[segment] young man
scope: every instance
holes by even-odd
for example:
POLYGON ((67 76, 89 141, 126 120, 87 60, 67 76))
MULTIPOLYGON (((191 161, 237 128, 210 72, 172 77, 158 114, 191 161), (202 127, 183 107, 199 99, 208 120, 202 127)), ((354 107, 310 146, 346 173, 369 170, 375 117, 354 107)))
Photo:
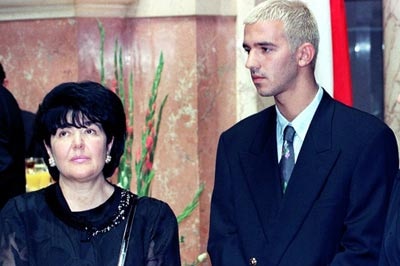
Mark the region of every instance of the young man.
POLYGON ((346 106, 332 99, 316 81, 314 75, 315 62, 318 50, 319 36, 316 21, 306 6, 302 2, 281 0, 269 0, 260 4, 251 11, 245 22, 243 47, 248 54, 246 66, 250 71, 254 85, 260 95, 274 97, 275 105, 241 121, 222 134, 218 145, 214 191, 212 196, 210 232, 208 250, 213 266, 258 265, 273 266, 377 265, 381 246, 384 223, 393 180, 399 165, 397 144, 394 134, 390 128, 374 116, 346 106), (286 126, 290 126, 292 139, 285 138, 286 126))

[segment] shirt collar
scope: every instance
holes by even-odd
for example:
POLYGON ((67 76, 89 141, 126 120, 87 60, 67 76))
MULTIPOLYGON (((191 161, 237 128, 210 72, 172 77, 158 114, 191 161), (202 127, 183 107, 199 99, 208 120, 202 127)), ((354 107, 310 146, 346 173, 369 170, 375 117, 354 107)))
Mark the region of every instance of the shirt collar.
POLYGON ((284 117, 276 106, 275 104, 277 115, 277 136, 281 139, 283 135, 283 131, 288 124, 292 125, 296 131, 296 135, 303 141, 313 117, 323 96, 323 89, 319 86, 318 90, 316 95, 312 101, 294 120, 290 122, 284 117))

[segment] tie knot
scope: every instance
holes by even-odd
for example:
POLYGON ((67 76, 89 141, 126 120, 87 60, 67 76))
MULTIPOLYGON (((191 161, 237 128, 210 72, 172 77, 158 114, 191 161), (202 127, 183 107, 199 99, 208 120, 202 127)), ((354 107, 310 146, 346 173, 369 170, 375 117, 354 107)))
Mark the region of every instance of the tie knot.
POLYGON ((284 131, 284 140, 285 140, 292 143, 294 138, 295 132, 294 128, 292 126, 288 125, 288 127, 287 125, 284 131))

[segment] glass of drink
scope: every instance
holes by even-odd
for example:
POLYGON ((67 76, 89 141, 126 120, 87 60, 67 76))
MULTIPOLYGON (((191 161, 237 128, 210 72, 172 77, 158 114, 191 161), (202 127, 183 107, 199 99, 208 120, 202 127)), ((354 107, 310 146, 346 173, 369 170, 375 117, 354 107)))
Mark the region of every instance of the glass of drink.
POLYGON ((51 183, 51 177, 49 173, 46 165, 44 162, 43 158, 36 158, 30 157, 32 158, 26 158, 25 162, 26 174, 26 191, 28 192, 37 190, 43 188, 47 186, 51 183))

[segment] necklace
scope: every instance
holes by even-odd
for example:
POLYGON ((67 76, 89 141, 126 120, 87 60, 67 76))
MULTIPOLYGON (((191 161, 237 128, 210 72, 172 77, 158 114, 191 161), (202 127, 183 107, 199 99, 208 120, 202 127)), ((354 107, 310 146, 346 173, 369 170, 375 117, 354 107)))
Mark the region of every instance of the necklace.
POLYGON ((115 190, 111 197, 103 204, 93 209, 87 211, 76 213, 78 212, 71 212, 67 204, 57 183, 46 188, 46 201, 55 216, 67 225, 76 229, 86 232, 83 240, 88 242, 91 238, 110 231, 122 222, 126 220, 130 204, 135 204, 136 195, 115 185, 115 190))
MULTIPOLYGON (((132 194, 124 190, 122 190, 121 195, 121 199, 119 204, 117 208, 118 212, 117 214, 113 219, 110 224, 106 225, 104 228, 95 230, 91 232, 91 236, 94 237, 99 234, 108 232, 123 221, 126 217, 128 208, 132 194)), ((85 230, 87 231, 91 230, 86 225, 85 230)))

